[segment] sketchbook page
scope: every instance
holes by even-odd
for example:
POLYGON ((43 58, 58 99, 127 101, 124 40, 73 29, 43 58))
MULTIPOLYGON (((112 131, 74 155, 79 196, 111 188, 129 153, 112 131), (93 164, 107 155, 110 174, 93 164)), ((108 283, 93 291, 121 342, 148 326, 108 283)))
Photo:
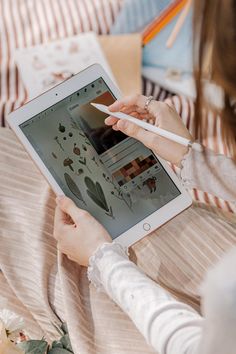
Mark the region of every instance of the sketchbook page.
POLYGON ((107 59, 113 72, 119 87, 124 95, 128 95, 136 93, 140 93, 142 89, 141 74, 141 67, 142 53, 141 38, 140 34, 131 34, 127 35, 120 35, 100 36, 98 37, 103 49, 107 59))
POLYGON ((27 91, 29 100, 33 98, 56 85, 62 81, 69 78, 92 64, 97 63, 101 64, 111 78, 111 79, 115 81, 113 74, 97 38, 96 34, 92 32, 82 34, 52 42, 22 49, 17 49, 15 53, 15 60, 21 76, 24 85, 27 91))

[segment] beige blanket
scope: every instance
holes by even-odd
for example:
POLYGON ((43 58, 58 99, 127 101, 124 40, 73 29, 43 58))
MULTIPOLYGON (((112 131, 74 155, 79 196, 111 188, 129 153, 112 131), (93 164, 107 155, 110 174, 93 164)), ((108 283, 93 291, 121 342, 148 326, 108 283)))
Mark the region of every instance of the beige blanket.
MULTIPOLYGON (((23 315, 30 335, 38 338, 43 335, 50 339, 55 339, 58 335, 52 323, 67 322, 75 353, 86 354, 98 353, 102 354, 153 353, 127 316, 103 293, 98 293, 88 282, 85 269, 68 260, 66 256, 58 254, 55 241, 52 236, 55 201, 51 190, 11 131, 7 129, 0 129, 0 226, 0 270, 0 305, 3 298, 8 298, 8 307, 23 315)), ((151 278, 173 289, 184 300, 192 303, 198 309, 198 287, 208 267, 215 263, 223 253, 236 243, 236 225, 235 216, 231 215, 228 219, 215 210, 195 205, 135 245, 131 251, 131 257, 151 278)))

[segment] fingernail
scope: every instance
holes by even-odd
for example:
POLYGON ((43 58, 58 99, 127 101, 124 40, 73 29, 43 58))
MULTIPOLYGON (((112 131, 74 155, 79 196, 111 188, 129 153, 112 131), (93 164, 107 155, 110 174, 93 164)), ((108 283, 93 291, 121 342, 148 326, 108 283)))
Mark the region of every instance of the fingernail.
POLYGON ((56 199, 56 203, 58 203, 58 204, 63 200, 65 196, 63 195, 59 195, 61 196, 57 196, 56 199))

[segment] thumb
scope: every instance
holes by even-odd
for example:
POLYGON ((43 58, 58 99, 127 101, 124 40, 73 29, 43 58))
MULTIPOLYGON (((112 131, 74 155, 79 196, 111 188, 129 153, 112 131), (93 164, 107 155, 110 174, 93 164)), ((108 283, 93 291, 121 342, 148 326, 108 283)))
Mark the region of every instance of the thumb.
POLYGON ((62 211, 70 216, 72 220, 73 220, 75 224, 78 224, 83 217, 85 213, 88 213, 82 209, 78 208, 74 202, 69 198, 64 196, 60 196, 62 197, 57 197, 56 200, 57 204, 62 211))
POLYGON ((133 123, 126 120, 119 120, 117 123, 117 128, 125 134, 138 140, 143 143, 146 147, 153 149, 155 148, 155 144, 157 143, 157 135, 144 129, 133 123))

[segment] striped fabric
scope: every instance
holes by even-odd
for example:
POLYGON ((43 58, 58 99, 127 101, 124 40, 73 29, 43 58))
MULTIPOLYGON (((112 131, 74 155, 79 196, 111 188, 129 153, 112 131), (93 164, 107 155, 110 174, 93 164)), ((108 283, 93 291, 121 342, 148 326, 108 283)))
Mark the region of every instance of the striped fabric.
MULTIPOLYGON (((57 252, 56 243, 52 236, 55 201, 55 197, 48 185, 10 129, 0 128, 0 169, 5 172, 0 174, 0 185, 5 187, 0 190, 0 268, 0 305, 2 298, 7 298, 9 308, 24 316, 29 334, 34 338, 39 338, 44 335, 49 339, 55 339, 58 335, 53 323, 59 325, 61 320, 66 320, 75 354, 154 354, 152 348, 146 344, 144 339, 127 316, 103 293, 96 292, 93 286, 89 285, 85 268, 79 266, 57 252)), ((133 246, 130 251, 131 259, 153 279, 172 291, 176 296, 199 310, 199 285, 207 269, 219 259, 236 241, 236 224, 231 213, 227 214, 228 220, 222 217, 222 212, 208 208, 201 208, 194 206, 182 213, 165 225, 133 246)))
POLYGON ((119 11, 121 4, 123 0, 0 0, 0 80, 0 115, 1 125, 5 126, 5 118, 7 114, 27 101, 27 96, 15 65, 13 56, 15 48, 21 48, 49 42, 58 39, 63 38, 92 30, 99 34, 108 34, 111 25, 114 21, 116 15, 119 11))
MULTIPOLYGON (((19 48, 48 42, 56 39, 63 38, 86 31, 92 30, 100 34, 108 34, 115 19, 120 10, 124 0, 0 0, 0 113, 0 126, 5 126, 5 118, 8 113, 25 103, 27 100, 27 95, 14 62, 13 56, 15 48, 19 48)), ((208 114, 206 121, 206 128, 209 133, 209 138, 206 142, 206 146, 217 152, 223 153, 227 153, 221 139, 219 123, 215 116, 208 114), (212 139, 215 134, 217 139, 212 139)), ((207 193, 195 190, 191 191, 193 199, 216 206, 226 211, 236 212, 235 207, 229 203, 207 193)), ((172 100, 184 121, 191 130, 193 123, 193 104, 185 99, 180 97, 176 97, 172 100)), ((162 100, 172 95, 148 80, 143 79, 143 93, 146 95, 153 95, 156 99, 162 100)))

